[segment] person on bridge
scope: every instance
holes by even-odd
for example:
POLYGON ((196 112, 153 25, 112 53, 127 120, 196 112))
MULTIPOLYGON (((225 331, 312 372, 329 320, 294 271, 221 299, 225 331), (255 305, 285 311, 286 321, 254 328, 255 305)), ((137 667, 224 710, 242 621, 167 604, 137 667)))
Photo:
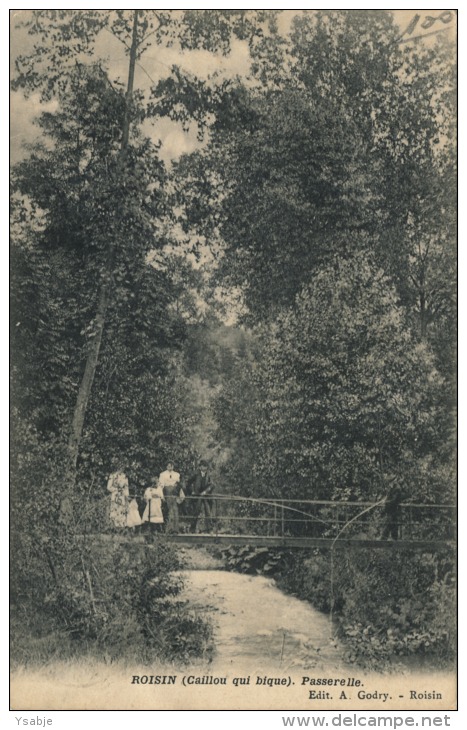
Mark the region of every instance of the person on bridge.
POLYGON ((164 497, 167 505, 168 511, 167 532, 179 532, 179 503, 182 497, 182 492, 180 482, 180 474, 174 470, 173 463, 169 462, 166 471, 162 472, 159 477, 159 486, 162 488, 164 497))
POLYGON ((162 507, 162 501, 164 497, 163 491, 156 476, 153 480, 153 484, 144 491, 144 498, 146 505, 142 519, 142 523, 148 523, 148 527, 154 531, 161 530, 164 522, 162 507))
POLYGON ((107 489, 110 493, 110 507, 109 514, 110 520, 115 528, 125 528, 127 525, 127 519, 129 500, 129 484, 128 479, 124 472, 121 464, 118 464, 117 470, 110 475, 107 484, 107 489))
POLYGON ((127 528, 133 528, 133 532, 137 526, 138 527, 142 525, 142 520, 139 512, 137 499, 135 494, 129 502, 126 523, 127 528))
POLYGON ((190 509, 191 514, 190 533, 196 533, 198 521, 203 512, 205 521, 207 531, 211 531, 213 522, 214 510, 214 501, 211 496, 214 488, 208 470, 208 465, 206 461, 201 461, 198 468, 187 482, 187 494, 192 497, 190 509))
POLYGON ((385 519, 385 524, 382 535, 382 539, 392 538, 394 540, 398 540, 399 536, 399 528, 401 520, 401 508, 400 506, 403 499, 403 494, 401 489, 397 482, 393 481, 388 492, 383 509, 383 515, 385 519))

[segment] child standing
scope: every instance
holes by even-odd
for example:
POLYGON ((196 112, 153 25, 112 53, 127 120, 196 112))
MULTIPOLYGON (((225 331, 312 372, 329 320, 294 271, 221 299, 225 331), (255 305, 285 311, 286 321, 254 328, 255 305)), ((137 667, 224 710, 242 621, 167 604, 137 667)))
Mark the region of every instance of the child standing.
POLYGON ((144 495, 144 499, 147 503, 143 514, 142 521, 144 523, 146 522, 154 527, 149 529, 158 530, 157 525, 162 525, 164 521, 162 510, 162 499, 164 499, 163 489, 162 489, 157 478, 155 478, 152 486, 148 487, 145 491, 144 495))

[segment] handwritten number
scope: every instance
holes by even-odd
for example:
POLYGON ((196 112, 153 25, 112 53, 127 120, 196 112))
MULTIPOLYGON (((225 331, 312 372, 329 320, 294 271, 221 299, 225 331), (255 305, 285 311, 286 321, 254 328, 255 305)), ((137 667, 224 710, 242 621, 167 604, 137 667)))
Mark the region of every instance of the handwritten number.
MULTIPOLYGON (((433 26, 437 20, 445 24, 450 23, 452 19, 452 11, 443 11, 439 16, 435 17, 429 15, 425 16, 424 21, 420 25, 421 29, 427 30, 433 26)), ((406 35, 410 36, 416 28, 420 20, 421 16, 417 13, 412 19, 400 38, 401 41, 406 35)))
POLYGON ((435 22, 438 19, 431 16, 425 16, 425 20, 424 21, 421 25, 422 28, 426 30, 430 28, 435 22))
POLYGON ((411 35, 415 29, 420 19, 420 15, 416 14, 411 21, 406 29, 402 35, 402 37, 407 34, 407 35, 411 35))
POLYGON ((452 15, 451 11, 444 11, 438 18, 439 20, 445 24, 449 23, 452 19, 452 15))

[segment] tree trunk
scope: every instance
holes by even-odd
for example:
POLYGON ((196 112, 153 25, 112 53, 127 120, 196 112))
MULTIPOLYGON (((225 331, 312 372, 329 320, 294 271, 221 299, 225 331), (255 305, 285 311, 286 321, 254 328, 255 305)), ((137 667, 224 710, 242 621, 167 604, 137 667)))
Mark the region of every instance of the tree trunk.
POLYGON ((426 341, 427 327, 427 318, 426 295, 426 285, 425 266, 425 262, 422 260, 420 268, 419 279, 419 297, 420 319, 420 336, 422 341, 426 341))
POLYGON ((69 464, 70 474, 75 473, 86 411, 97 366, 105 322, 106 313, 110 297, 110 277, 101 286, 92 335, 90 341, 88 354, 82 379, 80 385, 74 410, 69 443, 69 464))
POLYGON ((422 342, 426 340, 427 330, 427 316, 426 305, 425 292, 422 290, 420 293, 420 330, 422 342))
MULTIPOLYGON (((77 463, 85 418, 98 361, 101 344, 106 320, 106 315, 111 296, 111 285, 115 255, 115 241, 110 239, 106 267, 102 277, 92 335, 90 340, 85 368, 79 388, 73 415, 68 444, 67 462, 65 471, 64 498, 62 499, 60 521, 68 524, 73 518, 73 510, 71 498, 76 480, 77 463)), ((120 156, 124 157, 128 146, 131 116, 131 109, 138 42, 138 21, 139 11, 135 10, 133 16, 133 23, 132 42, 130 50, 129 69, 126 97, 126 105, 123 123, 120 156)))
POLYGON ((128 145, 131 114, 131 109, 133 90, 136 59, 138 43, 138 20, 139 10, 134 10, 133 24, 132 43, 130 51, 129 68, 126 96, 126 103, 122 137, 121 152, 124 153, 128 145))

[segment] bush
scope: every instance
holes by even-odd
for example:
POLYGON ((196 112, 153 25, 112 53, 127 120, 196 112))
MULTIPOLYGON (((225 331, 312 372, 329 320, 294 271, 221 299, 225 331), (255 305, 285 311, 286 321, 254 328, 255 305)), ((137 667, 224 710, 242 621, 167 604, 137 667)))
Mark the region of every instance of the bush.
POLYGON ((281 550, 272 550, 268 548, 255 548, 251 546, 246 546, 238 547, 232 546, 221 551, 221 555, 227 568, 241 573, 273 575, 281 571, 281 567, 284 563, 284 557, 285 551, 281 550))
POLYGON ((65 528, 58 521, 60 498, 63 493, 63 443, 41 440, 39 433, 14 413, 12 434, 11 567, 11 658, 14 663, 44 662, 91 654, 111 660, 122 657, 147 663, 155 659, 183 661, 209 651, 212 630, 202 617, 194 614, 183 601, 177 599, 184 584, 176 572, 180 568, 176 551, 159 541, 150 549, 137 544, 121 543, 107 535, 102 540, 92 536, 108 523, 108 498, 92 499, 90 486, 82 480, 77 482, 74 494, 74 524, 65 528))
POLYGON ((448 554, 410 554, 402 551, 386 552, 364 549, 348 552, 335 551, 332 573, 330 552, 316 552, 311 559, 304 560, 296 554, 289 553, 287 569, 283 571, 279 581, 281 587, 307 600, 320 610, 332 613, 338 635, 345 644, 347 661, 354 662, 367 668, 378 669, 397 658, 417 657, 439 665, 446 665, 454 661, 456 650, 456 633, 455 618, 456 594, 453 557, 448 554))
POLYGON ((173 549, 157 541, 150 553, 145 546, 143 555, 139 544, 120 544, 112 540, 101 542, 71 535, 35 540, 33 535, 27 534, 19 542, 22 547, 22 560, 15 559, 15 564, 20 565, 12 594, 14 616, 12 644, 12 658, 14 662, 42 661, 56 656, 57 649, 54 637, 61 634, 69 656, 89 653, 113 659, 123 658, 145 662, 173 660, 184 662, 209 652, 213 632, 202 616, 195 615, 178 597, 183 587, 182 578, 175 572, 180 566, 173 549), (37 652, 38 642, 43 647, 37 652))

